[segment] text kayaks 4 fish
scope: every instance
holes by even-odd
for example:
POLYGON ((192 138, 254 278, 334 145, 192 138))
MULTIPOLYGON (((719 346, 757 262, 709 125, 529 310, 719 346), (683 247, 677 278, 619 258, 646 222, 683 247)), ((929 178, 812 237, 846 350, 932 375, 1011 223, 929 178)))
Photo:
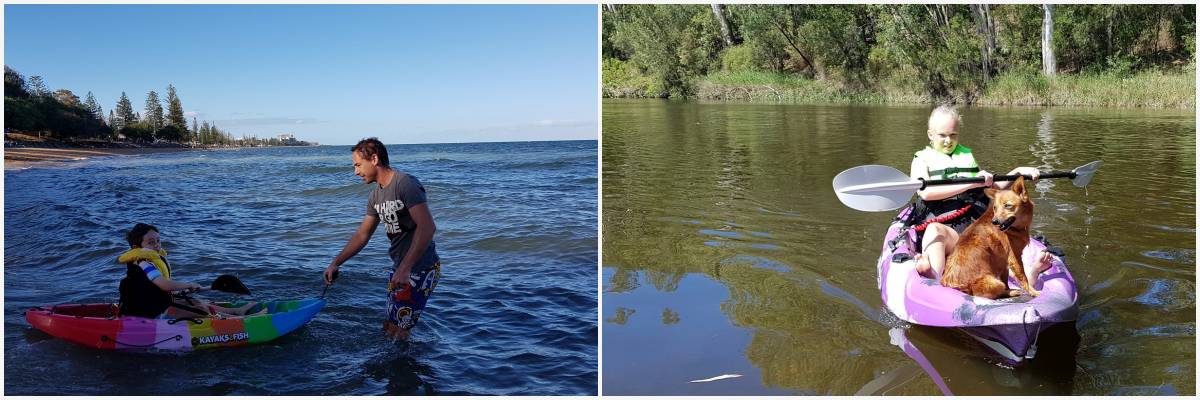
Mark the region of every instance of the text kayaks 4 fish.
MULTIPOLYGON (((215 317, 197 318, 147 318, 117 315, 117 305, 111 303, 89 304, 74 304, 34 307, 26 311, 25 318, 34 327, 52 336, 94 348, 112 350, 145 350, 152 349, 182 351, 221 347, 232 347, 271 341, 306 324, 324 307, 325 299, 305 299, 261 302, 248 310, 248 315, 267 310, 262 314, 219 318, 215 317)), ((237 307, 239 303, 216 303, 224 307, 237 307)))

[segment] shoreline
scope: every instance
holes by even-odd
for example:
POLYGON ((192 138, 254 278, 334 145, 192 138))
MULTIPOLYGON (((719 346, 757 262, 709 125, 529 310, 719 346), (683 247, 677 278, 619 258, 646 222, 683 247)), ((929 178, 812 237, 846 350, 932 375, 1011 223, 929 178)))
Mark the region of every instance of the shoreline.
POLYGON ((4 167, 5 171, 25 169, 56 163, 83 160, 101 157, 130 156, 158 153, 203 150, 199 148, 175 147, 108 148, 66 147, 6 147, 4 149, 4 167))

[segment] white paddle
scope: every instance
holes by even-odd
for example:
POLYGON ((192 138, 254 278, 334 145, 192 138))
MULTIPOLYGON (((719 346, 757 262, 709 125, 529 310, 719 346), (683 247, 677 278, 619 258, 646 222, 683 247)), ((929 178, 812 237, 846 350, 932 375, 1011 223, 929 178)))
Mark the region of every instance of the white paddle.
MULTIPOLYGON (((845 205, 856 210, 872 212, 894 210, 907 204, 914 194, 928 186, 985 182, 983 177, 932 180, 910 179, 908 175, 894 168, 880 165, 865 165, 848 169, 835 176, 833 185, 838 198, 845 205)), ((1039 179, 1060 178, 1069 178, 1076 187, 1086 187, 1102 161, 1094 161, 1067 172, 1045 172, 1039 174, 1039 179)), ((993 177, 993 181, 1011 181, 1023 175, 999 175, 993 177)))

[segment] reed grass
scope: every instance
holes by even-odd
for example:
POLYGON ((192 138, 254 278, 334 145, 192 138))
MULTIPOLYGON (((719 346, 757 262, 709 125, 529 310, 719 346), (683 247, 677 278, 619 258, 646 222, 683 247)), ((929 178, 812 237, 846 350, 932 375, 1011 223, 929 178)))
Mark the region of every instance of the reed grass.
MULTIPOLYGON (((1169 70, 1152 70, 1129 74, 1064 74, 1049 79, 1036 71, 1013 72, 995 77, 972 102, 983 105, 1061 106, 1132 108, 1195 108, 1196 71, 1194 63, 1169 70)), ((813 80, 790 74, 756 71, 711 73, 693 83, 693 97, 706 100, 791 103, 869 104, 929 104, 932 100, 919 84, 909 79, 889 79, 875 82, 875 87, 865 90, 848 88, 835 80, 813 80)), ((661 89, 656 88, 652 78, 640 75, 629 65, 611 65, 606 62, 603 75, 604 97, 666 97, 661 89)))
POLYGON ((1195 108, 1196 82, 1195 63, 1172 71, 1154 70, 1125 75, 1119 74, 1096 74, 1062 75, 1049 79, 1035 72, 1009 74, 997 77, 978 100, 977 104, 1002 105, 1068 106, 1136 108, 1195 108))

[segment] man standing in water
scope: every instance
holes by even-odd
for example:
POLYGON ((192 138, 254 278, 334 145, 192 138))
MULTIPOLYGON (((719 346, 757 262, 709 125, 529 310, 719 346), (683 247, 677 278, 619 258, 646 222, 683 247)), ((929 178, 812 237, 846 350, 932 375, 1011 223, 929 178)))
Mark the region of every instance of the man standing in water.
POLYGON ((381 220, 385 223, 389 246, 388 254, 392 262, 392 270, 388 286, 387 315, 384 325, 385 334, 394 339, 407 340, 410 331, 416 323, 440 277, 440 262, 433 239, 436 226, 426 203, 425 189, 416 177, 390 167, 386 148, 376 137, 361 140, 351 149, 355 174, 369 184, 378 184, 369 196, 366 212, 361 225, 343 249, 333 260, 323 273, 326 284, 332 284, 340 265, 356 255, 370 240, 381 220))

